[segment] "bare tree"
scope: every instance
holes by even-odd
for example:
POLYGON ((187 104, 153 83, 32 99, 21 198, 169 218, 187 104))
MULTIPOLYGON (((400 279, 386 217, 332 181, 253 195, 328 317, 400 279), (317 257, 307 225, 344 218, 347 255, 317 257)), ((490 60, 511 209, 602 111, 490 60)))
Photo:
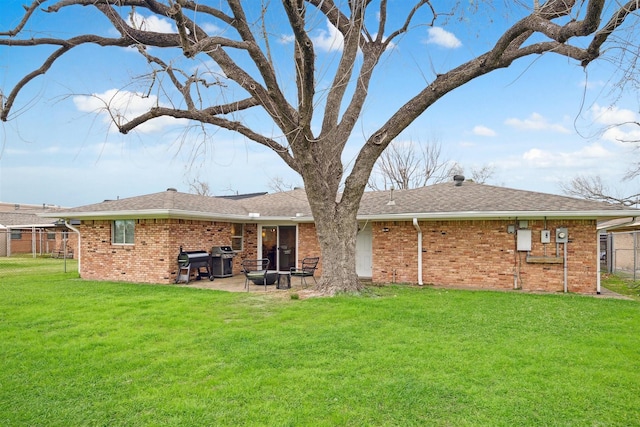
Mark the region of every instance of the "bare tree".
POLYGON ((640 193, 633 194, 628 196, 618 196, 602 182, 601 176, 577 176, 566 184, 561 184, 561 188, 564 194, 574 197, 583 198, 589 200, 599 201, 626 206, 632 206, 637 205, 640 200, 640 193))
POLYGON ((212 196, 210 185, 206 182, 202 181, 198 178, 194 178, 188 182, 189 188, 189 193, 205 196, 212 196))
POLYGON ((490 165, 484 165, 480 167, 472 169, 471 174, 471 178, 474 182, 482 184, 486 183, 493 175, 495 171, 495 167, 490 165))
MULTIPOLYGON (((390 85, 403 76, 385 75, 385 79, 372 79, 387 49, 406 40, 405 34, 420 25, 437 25, 468 11, 464 2, 436 2, 429 0, 378 1, 362 0, 286 0, 265 2, 233 0, 210 2, 188 0, 33 0, 15 27, 0 30, 0 45, 12 46, 9 56, 20 50, 33 48, 33 56, 43 55, 40 68, 24 71, 24 77, 2 94, 0 119, 7 121, 24 87, 78 48, 103 47, 136 47, 141 59, 149 63, 151 80, 143 95, 155 93, 160 100, 143 113, 130 118, 111 110, 114 123, 124 135, 153 119, 163 116, 189 120, 205 128, 211 126, 226 129, 273 150, 287 165, 301 175, 309 198, 323 259, 323 275, 318 287, 324 293, 361 290, 355 267, 355 251, 358 207, 376 160, 397 136, 436 102, 451 91, 493 71, 509 67, 517 59, 549 53, 563 56, 585 67, 600 56, 603 48, 615 43, 625 43, 626 52, 638 51, 628 45, 638 40, 636 21, 640 1, 549 0, 528 9, 521 1, 510 4, 517 19, 495 41, 492 48, 449 70, 435 74, 395 111, 390 111, 378 128, 361 137, 361 149, 346 174, 341 155, 347 142, 359 136, 358 123, 375 82, 390 85), (322 59, 310 35, 319 18, 328 21, 341 37, 341 48, 330 67, 320 67, 322 59), (81 5, 97 19, 108 19, 116 35, 73 33, 76 24, 61 10, 81 5), (292 61, 276 61, 272 51, 280 35, 270 30, 270 17, 285 17, 294 43, 292 61), (167 34, 148 30, 129 17, 143 11, 149 15, 172 20, 176 30, 167 34), (167 50, 181 50, 184 62, 199 60, 215 64, 217 72, 193 71, 193 64, 182 67, 176 58, 166 59, 167 50), (53 19, 66 27, 64 35, 43 33, 53 19), (270 122, 277 131, 267 133, 251 117, 270 122), (621 27, 636 34, 632 37, 612 37, 621 27), (332 82, 319 90, 319 72, 322 80, 332 82), (209 34, 207 28, 224 29, 209 34)), ((492 11, 492 2, 473 2, 473 9, 492 11)), ((24 62, 18 59, 8 61, 17 68, 24 62)))
POLYGON ((375 165, 367 186, 375 190, 394 188, 399 189, 415 188, 446 181, 451 175, 451 170, 456 164, 442 158, 441 144, 437 141, 426 145, 416 144, 411 141, 407 142, 393 141, 381 155, 375 165))
POLYGON ((271 190, 275 192, 280 192, 289 191, 295 189, 296 187, 300 187, 300 185, 292 184, 290 182, 286 182, 281 176, 277 176, 272 178, 271 178, 268 185, 271 190))

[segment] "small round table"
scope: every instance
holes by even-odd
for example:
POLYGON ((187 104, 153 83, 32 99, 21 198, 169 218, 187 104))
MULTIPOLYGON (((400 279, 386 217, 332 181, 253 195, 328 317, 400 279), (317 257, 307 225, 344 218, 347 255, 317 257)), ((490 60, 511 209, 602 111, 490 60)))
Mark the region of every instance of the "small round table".
POLYGON ((278 278, 276 288, 279 289, 290 289, 291 287, 291 278, 290 271, 279 271, 278 274, 278 278))

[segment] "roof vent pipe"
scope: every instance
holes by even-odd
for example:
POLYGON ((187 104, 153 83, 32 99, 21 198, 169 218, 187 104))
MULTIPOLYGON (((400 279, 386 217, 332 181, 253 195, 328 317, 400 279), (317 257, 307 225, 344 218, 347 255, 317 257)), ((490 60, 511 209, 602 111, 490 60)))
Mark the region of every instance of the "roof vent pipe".
POLYGON ((465 179, 466 178, 462 175, 454 175, 453 179, 455 183, 455 186, 461 186, 465 179))
POLYGON ((395 205, 395 201, 393 197, 394 186, 393 188, 393 185, 390 189, 390 197, 388 202, 387 203, 388 207, 389 206, 395 205))

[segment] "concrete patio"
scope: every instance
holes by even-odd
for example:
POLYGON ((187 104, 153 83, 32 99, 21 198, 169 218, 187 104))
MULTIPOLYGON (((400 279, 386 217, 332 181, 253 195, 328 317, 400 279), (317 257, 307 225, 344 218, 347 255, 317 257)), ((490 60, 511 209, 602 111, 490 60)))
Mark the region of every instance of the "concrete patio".
MULTIPOLYGON (((179 283, 175 286, 179 286, 233 292, 247 292, 245 285, 245 276, 242 274, 234 274, 232 277, 216 278, 212 281, 206 279, 196 280, 192 279, 187 283, 179 283)), ((291 291, 299 291, 305 289, 301 283, 300 278, 291 278, 291 289, 277 289, 277 282, 271 285, 266 285, 266 291, 264 285, 259 285, 249 282, 249 292, 274 293, 272 292, 285 293, 291 291)), ((313 279, 308 278, 308 290, 313 286, 313 279)))
MULTIPOLYGON (((245 288, 245 277, 241 274, 235 274, 231 277, 215 278, 213 282, 206 279, 197 280, 193 279, 186 283, 179 283, 174 286, 178 286, 232 292, 247 292, 245 288)), ((279 294, 285 295, 292 292, 307 291, 313 295, 313 279, 308 279, 307 288, 303 286, 299 278, 291 278, 291 289, 278 289, 275 282, 273 285, 267 285, 266 291, 264 285, 256 285, 249 281, 249 288, 248 292, 252 292, 279 294)), ((625 295, 621 295, 603 287, 599 295, 594 294, 590 296, 599 298, 633 299, 625 295)), ((453 286, 449 287, 444 286, 441 288, 456 289, 477 290, 481 288, 468 287, 462 288, 453 286)))

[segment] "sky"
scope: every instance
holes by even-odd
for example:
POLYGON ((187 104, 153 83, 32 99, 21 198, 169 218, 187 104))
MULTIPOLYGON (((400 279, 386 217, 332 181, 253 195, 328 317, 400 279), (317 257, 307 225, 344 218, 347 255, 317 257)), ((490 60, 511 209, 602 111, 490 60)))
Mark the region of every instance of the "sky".
MULTIPOLYGON (((16 99, 9 121, 0 124, 0 202, 72 207, 163 191, 170 187, 190 193, 190 182, 206 182, 213 196, 272 191, 276 181, 291 186, 302 186, 302 179, 273 152, 239 136, 209 127, 203 132, 197 124, 166 118, 152 120, 126 135, 116 132, 103 108, 106 101, 126 119, 156 103, 167 104, 158 91, 145 94, 149 67, 135 50, 88 46, 74 49, 54 64, 50 71, 30 82, 16 99)), ((394 141, 399 145, 441 144, 442 160, 456 161, 469 177, 472 170, 488 166, 494 171, 487 184, 562 195, 562 186, 577 176, 599 176, 612 193, 622 195, 640 192, 638 180, 622 180, 626 172, 640 157, 635 144, 626 141, 640 140, 640 126, 610 126, 624 122, 640 122, 638 90, 613 91, 619 77, 615 63, 605 58, 584 69, 568 59, 550 54, 519 60, 508 69, 493 72, 445 95, 394 141)), ((513 12, 496 8, 487 13, 466 13, 461 19, 437 20, 433 26, 417 25, 388 51, 379 65, 363 115, 342 157, 347 169, 363 141, 398 108, 434 78, 434 73, 442 73, 489 50, 504 30, 513 12)), ((84 32, 115 36, 107 21, 88 7, 71 7, 55 14, 36 14, 26 29, 29 36, 69 37, 84 32)), ((0 46, 0 91, 6 97, 21 78, 41 65, 50 49, 0 46)), ((321 66, 317 69, 318 94, 322 94, 342 47, 336 30, 320 17, 312 16, 310 33, 321 66)), ((294 86, 286 53, 291 51, 292 31, 277 16, 270 20, 274 56, 283 67, 279 75, 284 86, 294 86)), ((3 0, 0 15, 0 32, 13 27, 21 20, 24 0, 3 0)), ((205 57, 187 63, 179 52, 150 49, 150 53, 194 70, 218 71, 205 57)), ((175 32, 175 26, 165 17, 158 18, 138 9, 133 17, 137 25, 160 32, 175 32)), ((279 131, 262 116, 249 112, 245 117, 259 131, 270 136, 279 131)), ((206 20, 201 24, 211 34, 225 34, 218 23, 206 20)), ((203 96, 203 102, 217 103, 225 94, 219 89, 203 96)), ((426 15, 416 23, 429 23, 426 15)))

